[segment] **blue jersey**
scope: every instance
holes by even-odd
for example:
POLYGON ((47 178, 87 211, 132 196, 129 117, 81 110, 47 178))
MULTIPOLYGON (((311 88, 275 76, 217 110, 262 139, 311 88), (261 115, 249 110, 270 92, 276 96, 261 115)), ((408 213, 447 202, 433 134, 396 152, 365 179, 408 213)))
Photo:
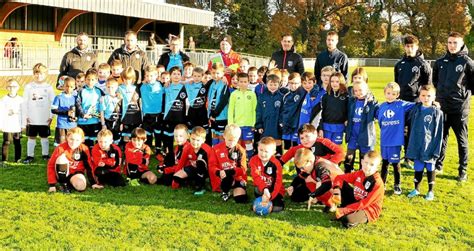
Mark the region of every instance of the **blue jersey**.
POLYGON ((157 114, 162 113, 163 109, 163 103, 164 89, 159 82, 154 82, 152 83, 143 83, 140 88, 140 92, 142 100, 142 110, 143 114, 157 114))
POLYGON ((179 83, 172 83, 167 87, 165 89, 165 97, 164 116, 164 120, 173 122, 178 123, 186 123, 186 113, 188 104, 188 100, 186 90, 183 84, 179 83))
POLYGON ((101 110, 103 111, 104 115, 104 119, 108 121, 117 121, 121 118, 120 113, 121 115, 121 99, 117 96, 112 96, 108 94, 104 96, 103 96, 101 100, 101 110))
POLYGON ((69 117, 67 113, 70 109, 75 107, 76 97, 76 96, 71 94, 71 95, 66 94, 63 92, 55 97, 51 106, 52 111, 53 110, 57 110, 58 112, 57 119, 57 123, 56 127, 62 129, 69 129, 73 128, 77 126, 77 122, 73 122, 68 119, 69 117))
POLYGON ((404 145, 404 135, 405 121, 406 115, 413 107, 416 104, 414 103, 401 100, 397 100, 390 103, 386 102, 381 104, 378 108, 376 112, 376 117, 379 122, 380 130, 381 146, 400 146, 404 145))
POLYGON ((221 80, 217 81, 213 81, 209 88, 208 95, 208 113, 209 117, 213 117, 217 120, 227 120, 228 116, 228 105, 229 101, 230 93, 228 86, 221 80))
POLYGON ((95 84, 95 87, 99 88, 102 92, 106 93, 106 80, 98 80, 98 83, 95 84))
POLYGON ((412 159, 430 163, 435 163, 440 154, 443 135, 443 112, 438 108, 434 106, 428 107, 423 107, 421 103, 419 103, 410 111, 409 118, 411 127, 411 131, 408 146, 406 153, 406 157, 412 159))
POLYGON ((272 93, 267 89, 258 97, 257 107, 256 114, 256 120, 255 129, 264 129, 262 137, 266 136, 270 136, 276 139, 280 139, 281 135, 280 124, 282 123, 280 114, 281 114, 283 106, 283 94, 279 91, 272 93))
POLYGON ((306 93, 303 99, 301 106, 299 120, 298 128, 299 128, 304 124, 313 122, 312 121, 312 114, 313 110, 316 106, 316 105, 320 103, 322 96, 319 96, 319 87, 315 85, 310 91, 306 93))
POLYGON ((356 100, 355 107, 354 111, 353 112, 352 122, 353 124, 351 132, 351 137, 358 138, 359 132, 360 130, 362 117, 364 105, 365 100, 356 100))
POLYGON ((95 87, 91 88, 85 85, 82 90, 78 94, 76 101, 76 106, 78 114, 79 119, 78 120, 78 124, 81 125, 97 124, 100 123, 99 117, 101 110, 100 103, 100 99, 103 95, 103 92, 99 88, 95 87), (82 118, 87 114, 92 115, 92 117, 88 119, 82 118))
POLYGON ((119 86, 118 91, 120 93, 122 100, 121 122, 124 124, 131 125, 142 124, 142 119, 140 101, 140 97, 139 90, 135 84, 127 85, 123 84, 119 86))

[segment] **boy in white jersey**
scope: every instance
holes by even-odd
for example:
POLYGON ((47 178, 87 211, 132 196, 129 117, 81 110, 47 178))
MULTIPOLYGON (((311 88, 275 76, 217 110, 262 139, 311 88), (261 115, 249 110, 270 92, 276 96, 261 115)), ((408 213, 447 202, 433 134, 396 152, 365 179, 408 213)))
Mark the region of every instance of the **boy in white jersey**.
POLYGON ((41 139, 42 155, 44 160, 49 160, 49 146, 48 137, 50 134, 50 125, 52 120, 51 105, 55 95, 53 88, 50 84, 46 82, 48 71, 47 67, 40 62, 33 67, 33 81, 25 85, 23 97, 24 97, 24 104, 23 108, 26 115, 26 124, 28 140, 27 143, 27 156, 23 163, 28 164, 34 161, 34 152, 36 144, 36 137, 39 135, 41 139))
POLYGON ((2 119, 0 122, 0 130, 3 131, 2 159, 0 163, 1 167, 8 158, 8 152, 9 146, 13 140, 15 151, 15 162, 19 161, 21 156, 21 145, 20 141, 21 131, 26 125, 25 117, 22 111, 23 98, 17 94, 19 87, 19 83, 15 80, 11 79, 7 81, 7 86, 8 94, 1 99, 0 100, 0 116, 2 119))

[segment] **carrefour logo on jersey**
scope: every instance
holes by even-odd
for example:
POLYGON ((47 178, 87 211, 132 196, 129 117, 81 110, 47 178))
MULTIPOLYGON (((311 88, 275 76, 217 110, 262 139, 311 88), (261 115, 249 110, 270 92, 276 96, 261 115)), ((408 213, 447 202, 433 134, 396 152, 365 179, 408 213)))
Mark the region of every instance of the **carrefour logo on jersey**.
POLYGON ((364 108, 360 107, 356 109, 355 113, 360 116, 361 114, 362 116, 363 110, 363 109, 364 108))
POLYGON ((390 118, 394 117, 395 113, 393 110, 387 109, 389 110, 386 110, 383 114, 386 118, 390 118))

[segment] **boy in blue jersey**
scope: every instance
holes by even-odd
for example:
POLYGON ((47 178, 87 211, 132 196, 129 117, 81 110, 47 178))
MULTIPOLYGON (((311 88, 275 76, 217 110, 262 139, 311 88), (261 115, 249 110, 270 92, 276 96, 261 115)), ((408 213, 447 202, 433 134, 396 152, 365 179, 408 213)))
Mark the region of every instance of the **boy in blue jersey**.
POLYGON ((212 74, 213 78, 208 91, 208 112, 210 124, 212 131, 212 145, 216 145, 223 140, 223 133, 228 120, 228 104, 230 96, 230 92, 229 88, 224 79, 224 65, 220 63, 216 63, 212 65, 212 74))
POLYGON ((379 106, 376 111, 376 118, 378 119, 380 128, 380 142, 382 158, 382 162, 381 177, 385 185, 388 173, 388 167, 391 162, 394 171, 394 194, 399 195, 402 193, 400 185, 400 178, 401 174, 400 167, 400 160, 401 148, 404 144, 404 139, 405 117, 415 104, 413 103, 398 99, 400 92, 400 86, 394 82, 389 82, 384 89, 384 93, 386 101, 379 106))
POLYGON ((108 78, 106 85, 106 94, 102 97, 100 102, 101 106, 101 121, 102 129, 107 129, 111 131, 113 135, 113 140, 114 144, 118 144, 120 140, 120 130, 122 107, 122 102, 121 97, 118 91, 119 84, 117 80, 113 78, 108 78))
POLYGON ((230 97, 229 101, 228 110, 228 124, 236 124, 240 126, 242 131, 241 139, 245 145, 248 160, 253 155, 254 151, 253 145, 254 135, 254 129, 256 117, 256 113, 257 99, 256 94, 252 91, 248 89, 249 82, 249 78, 248 74, 244 73, 238 73, 238 81, 239 89, 233 92, 230 97))
POLYGON ((258 98, 256 114, 256 121, 255 126, 256 130, 260 133, 263 138, 269 136, 274 138, 276 143, 276 150, 278 158, 283 154, 281 138, 281 130, 280 126, 281 114, 283 106, 283 99, 284 95, 279 91, 280 83, 280 79, 277 75, 273 74, 267 77, 267 88, 258 98))
POLYGON ((315 125, 315 127, 319 127, 318 126, 319 121, 315 121, 315 123, 313 123, 314 118, 313 111, 315 107, 319 104, 322 98, 319 91, 320 87, 316 84, 313 73, 308 72, 304 72, 302 76, 302 86, 305 91, 305 94, 302 101, 299 115, 299 119, 298 128, 299 128, 304 124, 309 123, 315 125))
POLYGON ((85 137, 85 144, 90 148, 94 147, 94 142, 98 133, 101 128, 99 119, 101 110, 100 103, 100 99, 104 94, 100 89, 95 86, 98 80, 98 75, 96 69, 91 69, 86 72, 85 81, 86 84, 83 88, 78 94, 76 101, 76 108, 78 120, 78 126, 84 131, 85 137))
POLYGON ((121 145, 123 146, 130 141, 131 134, 134 129, 141 126, 142 122, 141 106, 140 93, 139 87, 134 84, 136 80, 136 75, 135 71, 133 67, 129 66, 121 73, 122 83, 117 90, 120 94, 122 102, 121 107, 122 107, 121 116, 121 123, 120 128, 122 140, 121 145))
POLYGON ((142 101, 143 123, 143 127, 147 134, 147 140, 146 144, 152 147, 154 138, 155 144, 156 154, 160 154, 162 151, 161 147, 162 143, 161 136, 161 131, 163 105, 164 87, 156 80, 158 75, 158 71, 156 66, 150 65, 145 68, 144 82, 141 84, 140 90, 142 101))
POLYGON ((96 88, 97 87, 100 89, 105 93, 106 87, 106 82, 109 77, 111 73, 111 69, 110 65, 106 63, 103 63, 98 66, 98 83, 96 84, 96 88))
POLYGON ((55 97, 51 106, 51 112, 57 115, 57 121, 55 133, 55 144, 56 146, 66 141, 66 136, 68 130, 77 126, 77 122, 76 111, 75 107, 76 97, 74 94, 75 86, 75 82, 74 78, 66 77, 64 81, 63 92, 55 97))
POLYGON ((355 81, 353 85, 354 96, 349 98, 348 111, 348 119, 346 131, 347 152, 344 163, 345 173, 352 173, 355 160, 355 153, 358 149, 360 162, 366 153, 374 149, 376 140, 375 123, 375 113, 377 102, 374 97, 370 93, 367 83, 363 81, 355 81))
POLYGON ((175 66, 170 69, 171 79, 169 86, 165 88, 165 93, 163 131, 163 144, 166 150, 167 155, 168 154, 173 152, 173 132, 176 125, 181 124, 185 124, 187 120, 186 116, 189 104, 188 97, 185 87, 181 80, 181 71, 179 67, 175 66))
POLYGON ((408 194, 409 199, 420 194, 419 189, 419 185, 422 179, 424 169, 427 168, 428 192, 424 198, 429 201, 434 200, 434 194, 433 189, 435 181, 435 164, 440 155, 442 145, 443 131, 443 113, 439 107, 434 104, 436 97, 436 88, 432 85, 425 85, 420 88, 419 100, 421 101, 412 110, 409 115, 409 122, 412 130, 410 134, 408 146, 406 153, 408 159, 414 159, 414 170, 415 168, 414 181, 415 189, 408 194))
POLYGON ((298 140, 299 140, 297 131, 298 131, 299 116, 294 115, 299 114, 299 110, 304 96, 306 92, 301 86, 301 78, 299 73, 294 72, 289 75, 288 82, 289 92, 284 95, 283 102, 283 110, 281 115, 282 117, 280 124, 280 126, 282 129, 282 138, 284 141, 284 148, 287 150, 294 146, 298 145, 298 140))
POLYGON ((188 128, 193 128, 197 126, 200 126, 206 129, 206 133, 209 133, 208 129, 209 127, 209 120, 207 114, 207 109, 206 107, 208 86, 202 82, 204 71, 202 67, 197 67, 193 69, 192 76, 192 82, 185 85, 186 91, 188 95, 189 104, 189 108, 188 112, 187 121, 188 128))

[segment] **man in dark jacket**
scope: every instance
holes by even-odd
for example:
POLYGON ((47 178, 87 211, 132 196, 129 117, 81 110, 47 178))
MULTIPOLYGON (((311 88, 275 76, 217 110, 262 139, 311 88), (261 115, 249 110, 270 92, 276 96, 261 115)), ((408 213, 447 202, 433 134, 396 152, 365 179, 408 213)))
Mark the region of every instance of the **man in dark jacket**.
POLYGON ((124 69, 130 66, 134 68, 136 75, 136 83, 141 83, 145 68, 149 65, 148 56, 147 58, 146 52, 140 49, 137 44, 137 33, 133 31, 126 31, 124 39, 124 45, 117 49, 113 51, 111 55, 108 60, 109 66, 113 60, 120 60, 122 63, 124 69))
POLYGON ((326 41, 327 49, 318 54, 316 60, 314 68, 314 73, 320 87, 322 83, 321 80, 321 69, 326 66, 332 66, 336 72, 341 72, 344 76, 347 81, 348 77, 348 58, 346 54, 341 51, 337 49, 338 39, 338 35, 335 31, 331 31, 327 33, 326 41))
POLYGON ((474 87, 474 62, 468 55, 468 51, 463 41, 462 34, 455 32, 449 34, 447 46, 448 51, 444 56, 436 61, 433 70, 433 83, 437 88, 437 100, 440 104, 441 108, 444 113, 444 122, 443 141, 440 156, 436 164, 436 170, 442 170, 443 163, 445 156, 449 133, 449 129, 452 128, 456 136, 458 144, 459 167, 458 170, 458 181, 467 181, 468 149, 468 118, 470 107, 471 92, 474 87))
POLYGON ((63 56, 59 70, 58 81, 57 88, 61 88, 59 79, 63 76, 67 76, 75 78, 77 74, 81 72, 85 73, 88 69, 97 67, 97 56, 89 47, 89 37, 87 33, 82 32, 77 35, 76 40, 77 46, 63 56))
POLYGON ((294 51, 294 44, 293 37, 288 34, 282 36, 281 44, 282 48, 272 54, 270 62, 269 69, 277 68, 283 70, 281 69, 286 69, 289 73, 298 72, 301 76, 305 71, 302 57, 294 51))
POLYGON ((170 40, 169 44, 170 50, 170 52, 166 52, 161 55, 159 61, 158 60, 158 65, 164 65, 166 70, 169 71, 172 67, 176 66, 180 68, 182 72, 184 63, 190 61, 189 56, 180 50, 181 42, 179 37, 173 36, 170 40))

